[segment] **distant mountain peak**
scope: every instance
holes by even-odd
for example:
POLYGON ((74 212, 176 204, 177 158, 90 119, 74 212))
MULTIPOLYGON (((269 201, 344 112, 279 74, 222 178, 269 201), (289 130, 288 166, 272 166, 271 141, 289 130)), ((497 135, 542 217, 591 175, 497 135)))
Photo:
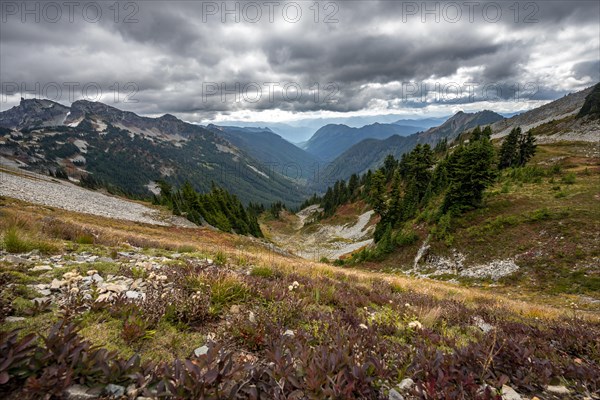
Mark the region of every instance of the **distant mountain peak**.
POLYGON ((166 121, 179 121, 179 119, 175 116, 171 114, 165 114, 158 118, 161 120, 166 121))

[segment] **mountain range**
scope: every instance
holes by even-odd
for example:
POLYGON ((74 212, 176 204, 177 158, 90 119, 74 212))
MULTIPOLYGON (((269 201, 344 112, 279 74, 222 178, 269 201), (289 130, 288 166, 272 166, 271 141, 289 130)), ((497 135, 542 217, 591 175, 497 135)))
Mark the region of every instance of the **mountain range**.
POLYGON ((292 207, 299 205, 309 193, 322 191, 338 180, 378 168, 389 153, 398 158, 420 143, 434 145, 445 138, 450 142, 463 132, 478 126, 491 125, 495 137, 501 137, 518 125, 525 130, 560 120, 561 132, 571 132, 589 141, 598 131, 597 123, 574 118, 594 88, 589 89, 571 94, 533 110, 507 118, 488 110, 475 113, 459 112, 444 121, 434 118, 423 120, 397 120, 390 123, 377 123, 356 127, 340 124, 329 124, 322 127, 302 146, 292 144, 269 127, 204 126, 188 123, 168 114, 158 118, 148 118, 101 103, 82 100, 74 102, 70 107, 49 100, 23 99, 19 105, 0 113, 0 155, 3 161, 10 160, 24 168, 46 173, 64 172, 73 180, 138 197, 147 197, 156 192, 156 182, 162 180, 178 186, 189 180, 198 191, 208 191, 213 182, 237 195, 244 203, 253 202, 265 204, 282 201, 292 207))
POLYGON ((250 155, 245 149, 235 146, 223 136, 202 126, 187 123, 167 114, 159 118, 147 118, 100 103, 81 100, 75 102, 69 107, 47 100, 23 99, 20 104, 0 114, 0 125, 3 129, 3 136, 0 140, 0 155, 13 160, 27 168, 44 172, 64 171, 74 180, 84 179, 88 184, 91 176, 94 185, 106 187, 129 195, 145 197, 156 191, 156 182, 161 179, 177 185, 189 180, 197 190, 207 191, 213 182, 237 195, 246 203, 251 201, 267 204, 281 200, 292 205, 301 201, 304 193, 302 186, 278 173, 250 155))
POLYGON ((302 146, 307 152, 324 161, 329 162, 333 160, 349 148, 365 139, 385 139, 394 135, 406 136, 417 132, 421 129, 415 126, 394 124, 384 124, 377 123, 357 128, 353 128, 342 124, 338 125, 330 124, 325 126, 320 129, 302 146))

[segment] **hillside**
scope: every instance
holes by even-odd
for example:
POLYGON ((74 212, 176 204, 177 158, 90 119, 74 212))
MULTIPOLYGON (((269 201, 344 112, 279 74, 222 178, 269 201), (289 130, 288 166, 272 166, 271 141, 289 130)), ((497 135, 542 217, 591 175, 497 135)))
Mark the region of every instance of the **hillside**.
POLYGON ((415 398, 460 392, 469 398, 501 398, 506 395, 554 399, 595 396, 599 364, 596 343, 600 330, 598 316, 569 304, 546 305, 557 300, 552 297, 532 297, 525 303, 491 288, 463 288, 459 285, 325 265, 287 256, 261 241, 201 228, 148 225, 65 211, 2 197, 0 201, 0 269, 2 277, 0 343, 3 371, 0 393, 7 399, 47 396, 94 399, 127 397, 134 398, 262 398, 304 396, 308 398, 415 398))
MULTIPOLYGON (((489 144, 497 154, 492 161, 492 184, 482 192, 482 199, 471 204, 462 211, 446 211, 444 189, 436 189, 434 183, 447 188, 449 160, 454 152, 477 144, 473 132, 464 132, 460 137, 448 127, 457 127, 450 122, 429 133, 449 132, 456 140, 430 154, 422 162, 416 162, 423 170, 413 186, 400 177, 412 168, 406 165, 423 150, 419 147, 400 160, 389 159, 379 164, 380 170, 357 177, 354 183, 332 183, 325 197, 311 201, 298 215, 312 214, 311 218, 298 218, 286 214, 279 220, 266 220, 267 230, 275 242, 296 254, 312 259, 317 255, 328 258, 337 265, 350 265, 371 270, 405 274, 485 287, 529 299, 533 294, 560 294, 582 307, 599 309, 600 271, 597 267, 600 259, 596 244, 599 240, 600 156, 597 141, 600 130, 593 115, 576 115, 580 110, 573 110, 574 115, 540 124, 530 132, 537 144, 533 157, 524 165, 498 170, 498 158, 506 139, 495 139, 489 144), (368 242, 379 234, 380 241, 384 232, 378 222, 392 214, 403 215, 393 225, 392 244, 378 254, 381 244, 368 242), (365 213, 375 211, 377 206, 384 211, 370 215, 373 224, 378 223, 377 229, 364 230, 356 241, 337 233, 358 225, 365 213), (413 200, 409 198, 417 189, 426 200, 413 200), (315 211, 333 207, 322 219, 315 211), (573 134, 574 126, 589 135, 573 134), (310 244, 311 253, 304 249, 303 244, 310 244)), ((345 160, 345 165, 357 165, 360 161, 373 162, 401 149, 400 155, 411 150, 402 138, 393 137, 381 142, 387 150, 375 153, 379 140, 365 141, 353 157, 345 160)), ((587 90, 588 103, 595 101, 593 95, 587 90)), ((463 165, 467 167, 478 160, 474 159, 463 165)), ((468 183, 475 178, 467 177, 463 180, 468 183)), ((559 107, 554 108, 561 117, 562 113, 559 107)))
MULTIPOLYGON (((559 99, 537 108, 501 121, 497 122, 491 126, 494 133, 494 137, 502 137, 509 133, 512 128, 519 125, 525 131, 546 123, 567 118, 578 114, 585 102, 587 96, 593 91, 593 86, 582 91, 569 94, 559 99)), ((582 140, 590 141, 584 137, 582 140)))
POLYGON ((315 171, 318 167, 319 160, 314 156, 284 139, 280 136, 267 128, 244 128, 225 126, 210 125, 206 128, 215 132, 226 139, 235 146, 243 149, 253 158, 258 161, 267 169, 278 173, 290 179, 304 184, 311 183, 314 178, 315 171))
POLYGON ((186 123, 170 115, 157 118, 143 117, 102 104, 76 100, 69 109, 53 102, 38 100, 22 100, 20 105, 0 114, 0 126, 5 128, 0 139, 0 154, 11 160, 20 162, 22 167, 46 174, 50 171, 55 175, 58 171, 75 180, 84 179, 90 187, 105 187, 112 191, 140 197, 148 197, 156 192, 156 181, 162 179, 178 186, 189 180, 197 190, 208 191, 213 181, 248 202, 269 204, 276 201, 284 201, 292 205, 299 203, 303 193, 299 185, 251 156, 245 150, 234 145, 222 136, 200 126, 186 123))

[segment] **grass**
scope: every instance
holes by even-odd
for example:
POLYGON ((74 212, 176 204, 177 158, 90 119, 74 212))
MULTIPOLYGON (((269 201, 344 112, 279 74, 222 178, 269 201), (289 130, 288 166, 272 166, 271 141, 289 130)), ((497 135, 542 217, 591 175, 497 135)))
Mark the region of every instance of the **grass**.
POLYGON ((50 254, 58 252, 58 247, 51 242, 42 240, 29 238, 22 234, 16 226, 11 226, 4 232, 2 244, 3 249, 10 253, 26 253, 34 250, 38 250, 42 253, 46 254, 50 254))
POLYGON ((274 273, 273 269, 265 266, 256 266, 250 271, 250 275, 253 276, 268 279, 275 277, 275 273, 274 273))
POLYGON ((219 251, 215 253, 214 258, 214 262, 218 265, 222 265, 226 263, 227 262, 227 258, 226 254, 222 251, 219 251))
MULTIPOLYGON (((343 320, 345 329, 357 329, 364 336, 374 335, 378 343, 393 343, 410 348, 431 339, 428 345, 450 356, 456 347, 466 349, 483 341, 484 335, 471 323, 473 315, 483 315, 486 320, 498 324, 524 323, 535 326, 564 322, 566 317, 575 315, 592 323, 600 323, 599 314, 580 310, 574 311, 565 304, 552 306, 545 304, 552 296, 521 301, 511 293, 502 292, 499 287, 473 288, 425 279, 418 279, 353 268, 339 268, 326 264, 311 262, 270 252, 267 248, 255 247, 244 255, 253 266, 247 274, 235 265, 239 255, 239 242, 227 243, 223 237, 222 254, 233 264, 214 266, 208 271, 182 268, 181 261, 191 264, 214 252, 198 239, 195 245, 199 251, 181 255, 177 263, 164 263, 164 269, 189 274, 185 288, 191 295, 197 290, 210 297, 211 317, 194 324, 175 323, 164 317, 151 326, 143 324, 140 334, 123 335, 128 318, 116 315, 114 308, 84 312, 78 316, 82 336, 96 346, 116 351, 125 359, 139 353, 142 360, 167 361, 190 356, 194 349, 210 342, 206 335, 215 335, 217 342, 231 347, 236 355, 248 354, 263 361, 264 354, 271 351, 270 344, 288 330, 294 331, 297 341, 309 334, 310 349, 331 345, 331 338, 341 331, 338 325, 343 320), (300 283, 294 290, 287 289, 294 282, 300 283), (240 306, 236 312, 230 308, 233 304, 240 306), (422 327, 411 325, 416 320, 422 327)), ((501 236, 507 231, 524 226, 552 224, 574 214, 539 205, 519 210, 519 217, 513 226, 501 217, 507 209, 500 198, 497 216, 486 214, 476 216, 501 236)), ((1 330, 21 327, 26 332, 47 330, 50 321, 57 320, 57 309, 16 323, 3 324, 1 330)), ((75 266, 82 272, 95 268, 102 274, 123 273, 118 263, 91 263, 75 266)), ((406 354, 390 363, 398 366, 397 376, 414 376, 408 368, 415 355, 408 350, 406 354)), ((20 292, 13 304, 17 315, 26 315, 33 293, 20 292)), ((40 279, 23 267, 3 266, 3 272, 11 271, 20 281, 40 279)), ((568 278, 588 285, 587 290, 597 290, 598 281, 587 275, 578 273, 568 278)), ((115 248, 95 244, 97 253, 111 253, 115 248)), ((166 234, 171 231, 168 227, 145 228, 166 234)), ((115 234, 124 234, 129 227, 125 223, 116 230, 115 234)), ((406 247, 419 246, 419 240, 410 239, 406 247)), ((465 233, 464 221, 459 219, 456 226, 465 233)), ((170 255, 169 250, 157 249, 157 254, 170 255)), ((585 245, 581 250, 584 260, 587 256, 585 245)), ((182 231, 179 237, 190 236, 182 231)), ((139 253, 156 254, 150 250, 139 253)), ((96 229, 106 228, 102 223, 96 229)), ((553 298, 564 300, 562 295, 553 298)))
MULTIPOLYGON (((551 292, 539 297, 539 288, 534 286, 513 291, 508 287, 494 287, 492 291, 485 288, 463 287, 448 283, 379 273, 380 265, 376 269, 368 270, 369 264, 360 269, 346 267, 341 269, 334 266, 285 256, 274 252, 252 240, 202 228, 183 228, 154 226, 128 223, 100 217, 29 205, 21 201, 6 199, 3 211, 8 219, 23 221, 35 231, 41 231, 42 220, 54 220, 57 224, 73 226, 73 229, 95 229, 98 246, 106 246, 108 242, 107 253, 128 249, 121 244, 132 236, 149 239, 157 243, 156 252, 174 251, 183 243, 190 243, 200 250, 199 254, 215 254, 219 251, 235 259, 239 246, 243 245, 250 265, 268 268, 279 274, 297 274, 308 277, 329 276, 356 282, 374 277, 385 280, 397 287, 437 298, 447 298, 475 306, 483 299, 517 313, 541 315, 545 318, 555 319, 560 317, 566 304, 562 295, 558 296, 551 292)), ((596 201, 593 194, 577 197, 578 206, 570 208, 569 223, 561 226, 554 221, 541 221, 555 232, 568 234, 581 242, 585 252, 589 254, 589 249, 593 244, 593 238, 583 235, 579 238, 573 235, 573 231, 592 232, 594 224, 600 217, 587 214, 596 201)), ((498 215, 509 212, 511 207, 523 211, 540 209, 540 202, 536 201, 536 196, 546 196, 539 188, 528 192, 533 200, 515 198, 513 194, 508 194, 517 202, 513 204, 505 198, 495 197, 487 210, 493 210, 498 215)), ((492 250, 490 256, 495 257, 494 249, 503 248, 510 249, 512 244, 506 245, 516 238, 509 231, 506 240, 504 235, 500 235, 501 240, 494 239, 493 247, 470 240, 466 241, 479 254, 492 250)), ((388 260, 395 267, 404 263, 410 266, 421 241, 405 247, 388 260), (406 261, 394 261, 400 254, 406 261)), ((33 283, 37 279, 22 272, 11 272, 21 283, 33 283)), ((518 232, 519 237, 528 237, 532 240, 537 240, 537 236, 528 231, 518 232)), ((594 175, 589 180, 577 182, 574 186, 585 185, 594 186, 594 175)), ((474 218, 489 218, 489 211, 483 211, 481 215, 474 213, 474 218)), ((464 223, 467 227, 480 223, 467 219, 464 223)), ((427 237, 427 232, 417 231, 421 238, 427 237)), ((582 315, 594 318, 582 310, 582 315)), ((568 261, 560 261, 563 266, 568 261)))
POLYGON ((211 305, 218 313, 223 307, 230 305, 244 302, 250 296, 250 291, 247 285, 234 275, 223 274, 210 281, 211 305))

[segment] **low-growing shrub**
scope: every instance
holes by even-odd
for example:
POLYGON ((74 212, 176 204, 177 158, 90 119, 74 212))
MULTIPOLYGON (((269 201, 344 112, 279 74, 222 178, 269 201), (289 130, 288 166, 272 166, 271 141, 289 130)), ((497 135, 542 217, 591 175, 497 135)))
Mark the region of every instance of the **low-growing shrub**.
POLYGON ((419 237, 416 232, 412 231, 409 232, 401 231, 396 234, 395 239, 396 244, 402 246, 406 246, 411 245, 415 243, 419 240, 419 237))
POLYGON ((568 173, 562 177, 561 181, 566 184, 572 184, 576 183, 576 177, 575 173, 571 172, 569 173, 568 173))
POLYGON ((218 251, 214 256, 214 262, 218 265, 225 265, 227 262, 227 257, 224 252, 220 251, 218 251))
POLYGON ((250 271, 250 275, 252 276, 259 277, 267 279, 271 279, 276 276, 272 268, 264 266, 256 266, 250 271))
POLYGON ((94 236, 90 234, 83 234, 76 237, 75 242, 79 244, 85 245, 89 245, 94 244, 95 240, 94 236))

